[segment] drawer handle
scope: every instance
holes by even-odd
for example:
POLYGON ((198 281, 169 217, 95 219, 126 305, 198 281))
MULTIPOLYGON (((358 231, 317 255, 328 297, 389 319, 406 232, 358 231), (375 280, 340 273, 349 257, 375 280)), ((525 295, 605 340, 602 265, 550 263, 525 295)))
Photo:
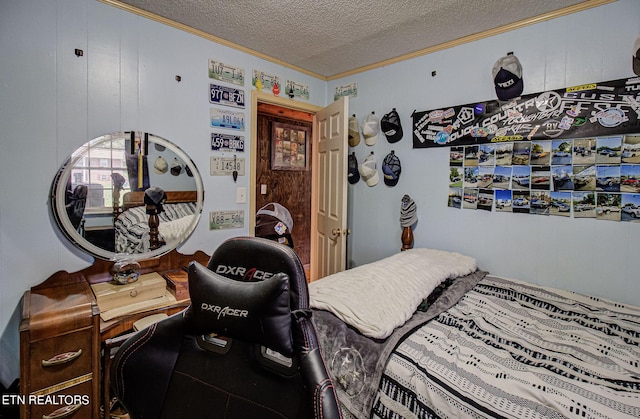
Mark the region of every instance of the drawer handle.
POLYGON ((130 291, 130 295, 133 299, 134 298, 138 295, 138 290, 134 289, 130 291))
POLYGON ((62 407, 47 415, 46 414, 42 416, 42 419, 58 419, 66 417, 71 415, 75 412, 82 407, 82 404, 76 404, 74 405, 70 405, 62 407))
POLYGON ((49 367, 66 363, 70 362, 78 358, 82 353, 82 349, 77 350, 79 351, 73 352, 68 352, 56 355, 48 360, 42 360, 42 367, 49 367))

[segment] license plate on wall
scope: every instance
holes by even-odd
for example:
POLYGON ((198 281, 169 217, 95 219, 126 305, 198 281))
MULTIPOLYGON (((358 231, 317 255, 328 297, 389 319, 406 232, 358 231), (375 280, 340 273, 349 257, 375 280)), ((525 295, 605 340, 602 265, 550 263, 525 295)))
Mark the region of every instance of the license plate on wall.
POLYGON ((245 158, 226 157, 222 157, 212 156, 210 161, 211 165, 210 170, 210 176, 231 176, 235 170, 237 171, 239 176, 245 176, 245 158))
POLYGON ((215 84, 210 84, 210 103, 240 108, 245 108, 245 99, 244 90, 219 85, 215 84))
POLYGON ((209 219, 210 230, 217 230, 237 228, 244 228, 244 210, 230 210, 228 211, 214 211, 210 212, 209 219))

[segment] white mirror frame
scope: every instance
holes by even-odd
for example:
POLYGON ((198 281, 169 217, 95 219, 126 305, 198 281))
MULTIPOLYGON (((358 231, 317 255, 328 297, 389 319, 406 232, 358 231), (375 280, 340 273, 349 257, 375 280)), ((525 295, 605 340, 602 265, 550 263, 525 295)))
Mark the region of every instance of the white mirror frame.
MULTIPOLYGON (((75 158, 69 157, 63 165, 54 179, 52 185, 50 202, 52 213, 57 224, 61 229, 63 233, 74 245, 100 259, 113 260, 118 256, 122 256, 123 254, 112 252, 101 248, 90 242, 77 231, 71 223, 66 211, 66 186, 76 162, 83 156, 76 156, 75 158)), ((181 238, 166 244, 157 249, 148 252, 136 254, 126 254, 126 257, 138 260, 154 258, 170 252, 184 242, 194 231, 200 219, 203 207, 204 195, 204 190, 201 176, 196 166, 189 156, 175 144, 161 137, 149 133, 149 139, 153 139, 154 143, 165 147, 177 155, 191 171, 196 185, 196 216, 181 238)), ((125 132, 108 134, 89 141, 97 145, 101 141, 110 141, 117 135, 125 136, 125 132)))

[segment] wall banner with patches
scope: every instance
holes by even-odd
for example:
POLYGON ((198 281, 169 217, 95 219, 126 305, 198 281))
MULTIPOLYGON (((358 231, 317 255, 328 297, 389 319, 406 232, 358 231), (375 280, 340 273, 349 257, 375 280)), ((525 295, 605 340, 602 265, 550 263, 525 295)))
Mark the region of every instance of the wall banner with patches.
POLYGON ((640 76, 626 79, 577 86, 534 94, 525 95, 508 102, 489 101, 428 111, 416 111, 412 114, 413 122, 413 148, 424 148, 533 140, 597 137, 640 132, 640 76))

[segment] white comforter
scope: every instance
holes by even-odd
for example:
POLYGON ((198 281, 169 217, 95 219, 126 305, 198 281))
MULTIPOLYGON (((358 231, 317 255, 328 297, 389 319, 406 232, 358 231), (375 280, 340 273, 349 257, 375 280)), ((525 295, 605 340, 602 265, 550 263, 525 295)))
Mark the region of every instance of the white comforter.
POLYGON ((359 330, 365 336, 381 339, 388 337, 394 329, 405 323, 415 311, 419 304, 443 281, 472 273, 477 269, 476 259, 456 253, 424 248, 417 248, 402 252, 378 261, 325 277, 309 284, 310 300, 310 307, 330 311, 343 321, 359 330))

